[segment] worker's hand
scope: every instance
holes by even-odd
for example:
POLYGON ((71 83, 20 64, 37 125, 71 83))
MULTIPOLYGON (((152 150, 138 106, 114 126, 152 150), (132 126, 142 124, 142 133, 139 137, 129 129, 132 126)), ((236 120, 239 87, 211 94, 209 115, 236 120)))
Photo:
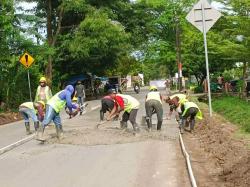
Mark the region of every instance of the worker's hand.
POLYGON ((109 116, 105 118, 107 119, 105 120, 110 121, 111 119, 111 117, 109 116))
POLYGON ((78 113, 78 110, 76 110, 74 111, 69 113, 70 118, 71 117, 75 117, 78 113))
POLYGON ((75 109, 79 108, 79 105, 77 104, 72 104, 72 108, 75 109))

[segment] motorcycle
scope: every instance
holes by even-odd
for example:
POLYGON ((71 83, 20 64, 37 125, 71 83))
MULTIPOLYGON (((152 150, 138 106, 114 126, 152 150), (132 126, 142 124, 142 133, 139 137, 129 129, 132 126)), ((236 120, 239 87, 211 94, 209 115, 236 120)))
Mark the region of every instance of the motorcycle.
POLYGON ((139 94, 140 90, 140 86, 137 84, 134 85, 134 90, 136 94, 139 94))

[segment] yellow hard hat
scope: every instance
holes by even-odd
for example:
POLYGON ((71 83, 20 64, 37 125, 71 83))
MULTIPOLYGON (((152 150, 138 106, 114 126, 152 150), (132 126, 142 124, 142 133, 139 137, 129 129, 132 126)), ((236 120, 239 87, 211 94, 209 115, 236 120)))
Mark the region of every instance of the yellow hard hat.
POLYGON ((152 91, 157 91, 157 87, 155 86, 150 86, 149 90, 152 91))
POLYGON ((43 108, 45 108, 45 102, 43 101, 37 101, 37 103, 39 103, 43 105, 43 108))
POLYGON ((77 97, 74 96, 72 99, 72 101, 77 101, 77 97))
POLYGON ((41 77, 39 81, 40 82, 47 82, 45 77, 41 77))

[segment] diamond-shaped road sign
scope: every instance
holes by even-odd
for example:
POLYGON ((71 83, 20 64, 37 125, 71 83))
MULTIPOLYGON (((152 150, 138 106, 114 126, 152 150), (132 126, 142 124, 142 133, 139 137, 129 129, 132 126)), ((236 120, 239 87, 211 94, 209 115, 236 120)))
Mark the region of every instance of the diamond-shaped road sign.
POLYGON ((32 64, 34 62, 34 58, 27 53, 24 53, 22 57, 21 57, 19 61, 27 68, 29 68, 32 64))
POLYGON ((210 29, 221 16, 221 13, 212 7, 207 1, 208 0, 200 0, 193 8, 186 17, 186 19, 198 29, 202 32, 203 32, 203 22, 202 15, 203 17, 202 8, 203 5, 204 9, 204 13, 205 17, 204 17, 206 25, 205 26, 206 31, 207 33, 210 29))

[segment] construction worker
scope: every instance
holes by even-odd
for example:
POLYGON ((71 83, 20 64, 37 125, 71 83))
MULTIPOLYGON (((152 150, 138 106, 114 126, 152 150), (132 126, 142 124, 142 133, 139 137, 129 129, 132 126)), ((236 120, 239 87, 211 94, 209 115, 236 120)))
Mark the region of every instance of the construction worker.
POLYGON ((80 114, 81 116, 84 110, 84 104, 86 96, 85 92, 85 88, 81 81, 79 80, 77 83, 76 88, 75 86, 76 93, 75 91, 75 95, 77 98, 77 103, 79 104, 81 111, 80 109, 80 114))
POLYGON ((133 97, 129 95, 121 94, 117 94, 117 96, 119 96, 123 99, 124 103, 124 112, 122 116, 122 121, 121 119, 120 124, 122 129, 127 128, 127 121, 130 121, 133 127, 134 133, 135 135, 138 131, 139 133, 139 128, 137 123, 136 122, 137 113, 140 105, 139 101, 133 97))
POLYGON ((194 129, 195 123, 195 117, 199 118, 197 119, 202 119, 202 113, 199 108, 194 102, 190 102, 186 100, 187 101, 182 102, 181 104, 181 108, 182 114, 181 112, 182 117, 182 121, 180 127, 180 131, 183 135, 184 131, 184 126, 186 123, 188 118, 190 117, 189 123, 190 127, 191 134, 194 129))
POLYGON ((39 86, 38 86, 35 98, 35 101, 44 101, 46 104, 48 100, 52 97, 52 93, 50 88, 51 87, 47 86, 47 82, 45 77, 41 77, 39 82, 39 86))
MULTIPOLYGON (((164 99, 166 103, 168 103, 170 107, 170 110, 167 116, 167 119, 170 119, 172 114, 174 110, 178 112, 176 113, 180 113, 181 112, 180 108, 177 108, 181 105, 179 105, 183 100, 187 99, 187 96, 184 94, 175 94, 171 96, 168 96, 164 99)), ((176 115, 176 120, 178 121, 180 120, 179 115, 176 115)))
POLYGON ((106 119, 109 121, 109 120, 113 119, 113 118, 118 120, 120 113, 120 112, 124 111, 124 102, 122 97, 118 95, 117 94, 116 90, 113 89, 111 94, 110 95, 111 97, 114 101, 114 106, 112 110, 109 115, 108 115, 106 119))
POLYGON ((160 93, 158 91, 156 86, 150 86, 149 91, 150 91, 146 96, 145 108, 146 110, 146 120, 148 127, 149 131, 153 130, 152 129, 152 116, 155 112, 157 115, 157 130, 161 130, 161 128, 163 120, 163 112, 162 101, 162 97, 160 93))
POLYGON ((37 131, 39 127, 39 121, 42 121, 44 117, 44 115, 45 103, 42 101, 39 101, 35 102, 28 102, 22 103, 19 107, 19 111, 22 116, 23 116, 25 124, 26 132, 27 135, 31 134, 30 128, 30 124, 29 119, 30 118, 33 120, 34 124, 35 131, 37 131))
POLYGON ((38 135, 36 139, 40 141, 45 141, 44 135, 43 137, 45 127, 53 120, 54 124, 55 124, 57 136, 59 140, 63 138, 63 132, 60 115, 60 111, 65 107, 65 104, 69 109, 69 115, 73 117, 78 114, 75 112, 73 113, 72 109, 77 109, 77 106, 71 102, 71 97, 74 92, 74 89, 72 85, 68 85, 65 89, 59 92, 52 97, 47 103, 46 107, 46 111, 44 119, 38 131, 38 135))
POLYGON ((112 94, 116 93, 115 89, 109 89, 107 92, 108 95, 104 96, 101 100, 101 104, 100 117, 100 121, 103 121, 104 119, 104 115, 107 111, 109 114, 108 114, 109 116, 111 112, 114 107, 115 103, 114 98, 113 100, 112 94))

